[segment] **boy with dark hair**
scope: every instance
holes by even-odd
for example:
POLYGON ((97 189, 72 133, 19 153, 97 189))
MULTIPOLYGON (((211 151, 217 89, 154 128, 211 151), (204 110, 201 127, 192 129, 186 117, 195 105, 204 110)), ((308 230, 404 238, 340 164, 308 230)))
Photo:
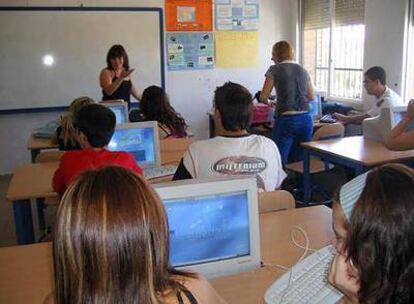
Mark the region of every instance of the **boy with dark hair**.
POLYGON ((133 156, 126 152, 116 152, 108 151, 106 148, 111 139, 115 129, 116 119, 114 113, 107 107, 97 104, 91 104, 84 107, 79 111, 74 124, 78 132, 78 136, 77 140, 83 150, 75 150, 66 152, 61 158, 59 167, 55 173, 53 179, 53 189, 61 195, 63 194, 70 183, 81 173, 91 169, 95 169, 111 165, 118 165, 132 170, 139 174, 142 174, 142 170, 137 164, 133 156))
POLYGON ((214 117, 217 136, 210 139, 198 141, 190 145, 189 149, 185 153, 174 176, 174 180, 180 179, 246 175, 256 177, 259 188, 269 191, 279 188, 286 175, 282 167, 280 154, 274 142, 263 136, 249 134, 247 128, 250 122, 252 103, 252 97, 248 90, 239 84, 228 82, 216 89, 214 97, 214 117))
POLYGON ((394 91, 387 87, 386 82, 386 73, 383 68, 378 66, 374 66, 369 69, 364 73, 364 77, 363 84, 366 91, 368 95, 374 95, 376 100, 375 103, 370 110, 365 113, 360 112, 356 111, 351 111, 349 115, 345 115, 338 113, 334 114, 337 119, 342 122, 346 124, 361 124, 364 119, 379 116, 381 108, 387 108, 402 105, 400 96, 394 91))

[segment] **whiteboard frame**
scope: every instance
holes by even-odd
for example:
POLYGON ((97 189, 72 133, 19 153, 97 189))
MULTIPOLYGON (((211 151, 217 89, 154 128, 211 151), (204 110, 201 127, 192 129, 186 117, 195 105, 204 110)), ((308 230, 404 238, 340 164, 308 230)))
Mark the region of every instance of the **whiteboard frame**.
MULTIPOLYGON (((164 57, 165 59, 164 50, 164 24, 163 9, 159 7, 104 7, 86 6, 80 5, 82 6, 67 6, 63 7, 51 6, 30 6, 26 7, 14 6, 0 7, 0 12, 11 11, 63 11, 61 12, 70 11, 120 11, 154 12, 158 13, 159 24, 160 54, 160 64, 161 86, 165 90, 165 66, 164 57)), ((31 108, 9 109, 0 110, 0 115, 7 114, 41 113, 66 111, 69 107, 65 106, 58 106, 56 107, 41 107, 31 108)))

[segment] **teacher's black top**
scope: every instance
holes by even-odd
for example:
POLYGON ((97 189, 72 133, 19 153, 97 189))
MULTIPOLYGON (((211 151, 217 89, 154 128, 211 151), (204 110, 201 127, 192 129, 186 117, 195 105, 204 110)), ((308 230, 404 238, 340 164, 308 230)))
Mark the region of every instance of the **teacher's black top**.
MULTIPOLYGON (((124 80, 113 94, 110 95, 106 94, 104 90, 102 90, 103 96, 102 100, 112 100, 121 99, 127 102, 128 104, 128 108, 130 108, 130 99, 131 89, 132 85, 131 80, 124 80)), ((111 80, 114 82, 117 78, 118 77, 115 77, 111 80)))

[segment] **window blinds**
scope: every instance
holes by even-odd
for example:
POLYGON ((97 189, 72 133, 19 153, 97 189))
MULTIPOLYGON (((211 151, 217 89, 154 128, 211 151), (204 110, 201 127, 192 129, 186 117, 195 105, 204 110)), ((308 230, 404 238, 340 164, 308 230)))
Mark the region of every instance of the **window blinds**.
POLYGON ((303 8, 303 24, 305 30, 325 28, 329 27, 331 18, 330 15, 330 11, 331 1, 335 6, 335 25, 340 26, 360 24, 364 24, 365 0, 302 0, 303 8))

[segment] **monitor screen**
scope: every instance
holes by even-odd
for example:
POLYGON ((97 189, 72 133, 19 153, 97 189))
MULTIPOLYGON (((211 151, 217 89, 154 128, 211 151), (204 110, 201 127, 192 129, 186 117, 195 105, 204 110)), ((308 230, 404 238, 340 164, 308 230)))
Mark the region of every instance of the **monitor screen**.
POLYGON ((237 178, 198 179, 177 181, 163 184, 155 184, 154 187, 164 204, 168 219, 170 238, 170 261, 173 266, 200 273, 209 278, 221 276, 258 268, 260 264, 260 245, 256 179, 251 177, 237 178))
POLYGON ((130 128, 116 128, 114 133, 108 146, 108 149, 112 151, 125 151, 131 153, 139 164, 144 166, 157 164, 156 146, 154 138, 159 135, 154 134, 154 127, 132 127, 130 128))
POLYGON ((186 197, 181 199, 164 200, 169 223, 170 239, 170 262, 174 267, 184 266, 228 259, 249 255, 250 251, 248 200, 247 191, 239 191, 230 193, 205 196, 186 197))
POLYGON ((107 107, 110 108, 115 115, 116 117, 116 124, 122 124, 127 122, 126 117, 127 117, 126 108, 124 105, 112 105, 107 107))
MULTIPOLYGON (((400 122, 404 117, 406 115, 406 111, 394 111, 393 114, 393 124, 394 126, 400 122)), ((414 121, 413 123, 412 119, 405 130, 406 131, 410 131, 414 129, 414 121)))
POLYGON ((315 94, 313 100, 309 102, 309 112, 313 119, 319 119, 322 115, 321 104, 321 100, 320 96, 315 94))

